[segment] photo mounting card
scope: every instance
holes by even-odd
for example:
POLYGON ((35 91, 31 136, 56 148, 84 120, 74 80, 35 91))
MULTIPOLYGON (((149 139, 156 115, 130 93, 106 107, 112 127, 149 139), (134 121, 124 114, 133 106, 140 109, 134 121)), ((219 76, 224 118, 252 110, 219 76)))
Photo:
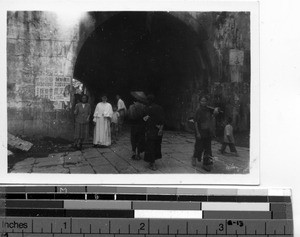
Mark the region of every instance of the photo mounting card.
POLYGON ((176 1, 172 3, 165 1, 140 2, 128 1, 126 5, 107 2, 85 1, 78 0, 73 2, 47 1, 1 1, 1 38, 0 45, 2 66, 1 76, 3 103, 6 107, 1 114, 1 183, 48 184, 165 184, 236 184, 259 185, 259 4, 255 1, 242 2, 238 1, 176 1))

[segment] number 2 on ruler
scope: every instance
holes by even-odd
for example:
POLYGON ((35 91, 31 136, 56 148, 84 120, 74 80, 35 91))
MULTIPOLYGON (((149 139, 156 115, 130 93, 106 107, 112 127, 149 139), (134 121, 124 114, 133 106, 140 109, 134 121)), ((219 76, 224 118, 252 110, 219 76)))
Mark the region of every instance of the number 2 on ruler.
POLYGON ((139 230, 145 230, 145 223, 140 223, 140 227, 139 230))

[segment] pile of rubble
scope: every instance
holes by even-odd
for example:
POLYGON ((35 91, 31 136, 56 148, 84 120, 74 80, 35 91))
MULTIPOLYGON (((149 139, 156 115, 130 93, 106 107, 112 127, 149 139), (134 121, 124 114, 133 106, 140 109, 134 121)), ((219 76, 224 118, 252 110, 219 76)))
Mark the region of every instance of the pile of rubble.
MULTIPOLYGON (((8 142, 7 140, 8 146, 12 149, 16 149, 24 151, 29 151, 33 145, 33 144, 20 138, 13 135, 9 133, 8 134, 8 142)), ((8 156, 13 155, 13 151, 12 153, 9 149, 8 151, 8 156)))

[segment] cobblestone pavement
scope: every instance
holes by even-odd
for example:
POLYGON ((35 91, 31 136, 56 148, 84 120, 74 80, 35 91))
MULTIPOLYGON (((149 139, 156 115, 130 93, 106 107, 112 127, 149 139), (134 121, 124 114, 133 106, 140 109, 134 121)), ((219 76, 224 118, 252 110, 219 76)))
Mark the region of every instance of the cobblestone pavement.
MULTIPOLYGON (((73 151, 61 153, 55 153, 51 154, 47 157, 35 158, 28 158, 16 163, 10 171, 12 173, 59 173, 82 174, 113 174, 156 173, 160 174, 179 173, 208 173, 202 168, 202 164, 198 162, 196 167, 192 166, 191 162, 194 146, 194 136, 188 133, 172 132, 165 132, 163 139, 162 148, 163 158, 156 161, 158 170, 154 171, 147 168, 147 164, 143 159, 138 161, 130 159, 131 155, 130 136, 128 131, 119 138, 117 143, 108 148, 93 148, 91 144, 85 144, 83 151, 73 151)), ((232 154, 228 153, 224 155, 218 154, 221 144, 213 141, 212 146, 214 161, 213 169, 209 173, 218 173, 245 174, 249 172, 249 148, 237 147, 239 157, 236 157, 232 154)))

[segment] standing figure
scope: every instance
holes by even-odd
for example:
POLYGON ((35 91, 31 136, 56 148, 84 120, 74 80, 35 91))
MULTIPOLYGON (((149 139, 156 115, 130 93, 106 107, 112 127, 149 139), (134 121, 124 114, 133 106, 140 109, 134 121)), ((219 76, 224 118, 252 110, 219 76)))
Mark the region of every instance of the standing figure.
POLYGON ((154 103, 154 99, 155 99, 154 95, 149 95, 147 98, 149 104, 148 105, 145 115, 144 120, 146 124, 146 144, 144 160, 149 163, 149 168, 153 170, 157 170, 156 163, 155 165, 155 160, 162 158, 161 147, 163 133, 164 123, 164 112, 162 107, 154 103))
POLYGON ((207 106, 208 99, 203 95, 200 99, 200 106, 197 110, 194 118, 195 132, 196 139, 194 152, 193 159, 193 163, 192 161, 193 166, 196 166, 196 158, 200 163, 203 155, 203 168, 208 171, 210 171, 213 163, 212 158, 211 140, 214 134, 213 129, 214 115, 218 113, 218 108, 213 109, 213 108, 207 106))
POLYGON ((116 142, 118 138, 118 132, 119 116, 120 116, 118 111, 117 113, 117 107, 115 106, 113 106, 113 112, 111 122, 111 129, 112 139, 112 143, 116 143, 116 142))
POLYGON ((135 100, 132 105, 131 104, 127 112, 127 117, 131 126, 131 140, 132 154, 131 159, 138 160, 142 159, 140 155, 143 151, 144 153, 145 145, 145 123, 143 119, 143 118, 145 114, 145 110, 146 106, 145 105, 147 101, 146 95, 141 91, 137 91, 135 92, 131 92, 131 94, 134 98, 135 100))
POLYGON ((93 142, 94 146, 110 146, 111 144, 111 131, 110 126, 112 115, 113 113, 111 104, 107 102, 107 98, 105 94, 102 97, 102 102, 98 103, 94 112, 94 118, 93 120, 95 124, 94 133, 94 137, 93 142))
POLYGON ((120 116, 119 117, 119 134, 122 134, 123 125, 126 112, 126 110, 127 110, 124 102, 121 98, 120 95, 116 95, 117 103, 117 110, 120 116))
POLYGON ((223 154, 224 154, 225 150, 228 144, 231 152, 238 156, 238 154, 234 143, 233 128, 231 124, 232 122, 232 118, 230 117, 228 117, 227 122, 227 124, 224 129, 224 138, 221 149, 220 148, 220 153, 223 154))
POLYGON ((81 98, 81 102, 77 103, 75 106, 74 114, 75 116, 75 137, 74 135, 75 141, 75 148, 81 150, 83 141, 85 141, 89 139, 89 120, 91 112, 91 107, 89 103, 87 103, 88 99, 88 95, 83 95, 81 98))

